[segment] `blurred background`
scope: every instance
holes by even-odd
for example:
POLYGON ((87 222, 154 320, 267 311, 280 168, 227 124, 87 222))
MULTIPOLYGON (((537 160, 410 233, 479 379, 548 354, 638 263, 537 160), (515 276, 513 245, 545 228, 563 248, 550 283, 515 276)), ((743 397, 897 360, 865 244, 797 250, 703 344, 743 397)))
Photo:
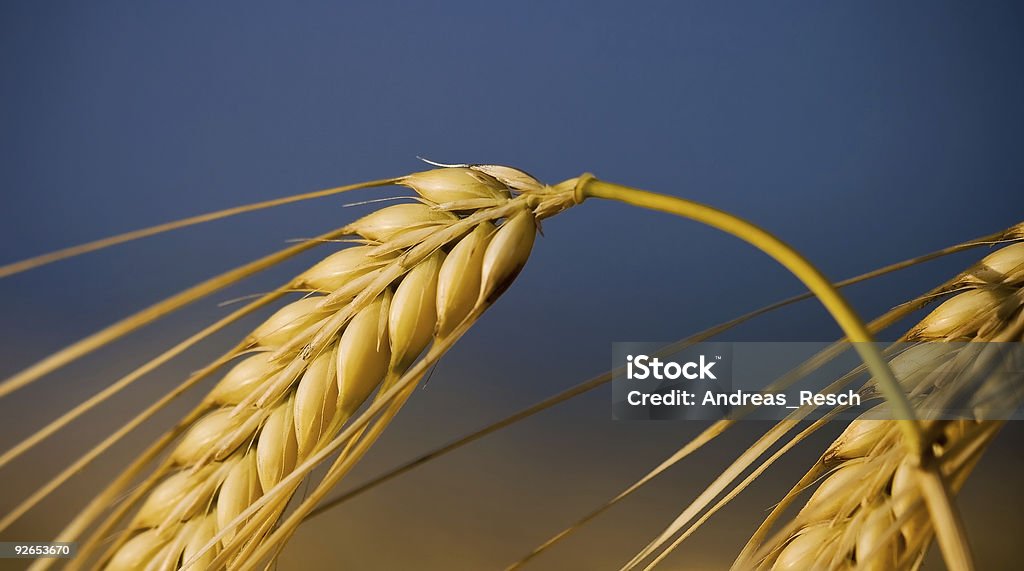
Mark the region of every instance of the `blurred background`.
MULTIPOLYGON (((696 199, 747 217, 784 237, 836 280, 1007 227, 1024 219, 1024 74, 1024 7, 1015 2, 804 3, 552 2, 501 3, 140 3, 4 2, 0 9, 0 264, 124 231, 243 203, 420 170, 416 155, 442 161, 511 164, 552 183, 589 171, 609 180, 696 199)), ((766 257, 728 236, 662 215, 592 201, 548 221, 529 265, 513 288, 443 361, 343 489, 608 368, 613 341, 671 341, 801 290, 796 281, 766 257)), ((609 390, 596 390, 396 479, 306 524, 280 559, 280 569, 500 569, 627 486, 704 428, 697 422, 612 422, 609 390)), ((269 210, 152 238, 0 280, 0 376, 10 375, 86 334, 219 272, 352 220, 372 208, 343 205, 394 193, 374 190, 269 210)), ((320 258, 320 249, 207 298, 0 401, 0 445, 4 449, 176 341, 230 311, 222 301, 271 289, 320 258)), ((752 423, 728 434, 536 562, 532 569, 615 570, 666 525, 767 425, 752 423)), ((0 513, 6 510, 149 402, 229 347, 261 319, 255 317, 156 372, 0 473, 0 513)), ((1024 494, 1016 478, 1024 468, 1024 431, 1012 422, 977 468, 960 499, 981 569, 1007 569, 1024 554, 1024 494)), ((804 443, 666 561, 665 569, 710 570, 726 567, 763 517, 841 428, 836 425, 804 443)), ((137 452, 202 396, 198 390, 165 411, 3 534, 3 540, 47 539, 137 452)), ((984 255, 974 250, 854 287, 847 294, 864 315, 873 316, 932 287, 984 255)), ((805 302, 739 327, 723 340, 833 340, 840 332, 817 303, 805 302)))

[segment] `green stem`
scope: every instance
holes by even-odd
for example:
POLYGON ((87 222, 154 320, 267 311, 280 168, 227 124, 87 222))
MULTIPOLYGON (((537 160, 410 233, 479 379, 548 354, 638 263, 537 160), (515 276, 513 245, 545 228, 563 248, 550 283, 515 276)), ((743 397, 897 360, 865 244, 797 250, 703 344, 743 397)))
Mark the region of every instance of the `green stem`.
POLYGON ((773 235, 757 226, 733 215, 708 206, 681 198, 658 194, 598 180, 592 176, 582 175, 577 185, 576 194, 578 203, 589 197, 614 200, 695 220, 728 233, 745 241, 765 252, 794 274, 818 297, 852 343, 881 388, 900 423, 908 448, 912 446, 915 455, 919 455, 924 438, 911 405, 879 349, 874 345, 872 336, 864 323, 828 279, 811 263, 794 249, 773 235))
MULTIPOLYGON (((845 299, 815 266, 789 245, 765 230, 736 216, 703 204, 676 197, 659 194, 598 180, 593 175, 585 174, 578 177, 575 189, 575 199, 578 204, 590 197, 606 199, 684 217, 721 230, 745 241, 772 257, 802 281, 809 290, 816 295, 852 343, 892 408, 903 436, 903 442, 912 461, 924 470, 935 470, 935 462, 922 463, 925 439, 911 404, 864 323, 845 299)), ((952 528, 936 525, 944 557, 953 569, 972 570, 966 539, 960 526, 952 526, 953 533, 942 533, 952 528)), ((926 493, 926 502, 934 520, 959 520, 948 493, 926 493)), ((933 486, 922 491, 936 492, 933 486)))

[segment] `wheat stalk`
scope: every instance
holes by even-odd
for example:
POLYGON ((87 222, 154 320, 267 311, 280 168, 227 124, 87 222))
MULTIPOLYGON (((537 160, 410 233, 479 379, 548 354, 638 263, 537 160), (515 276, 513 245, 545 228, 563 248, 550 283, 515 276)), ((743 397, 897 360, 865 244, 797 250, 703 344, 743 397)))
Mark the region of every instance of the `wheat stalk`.
MULTIPOLYGON (((892 421, 874 420, 871 412, 851 422, 812 469, 774 511, 737 560, 734 569, 767 568, 777 571, 812 569, 910 569, 918 567, 931 538, 934 524, 924 515, 922 494, 914 475, 916 469, 899 447, 901 436, 892 421), (798 493, 824 474, 824 478, 792 522, 768 542, 760 543, 768 527, 798 493)), ((995 251, 951 283, 950 288, 961 292, 942 303, 904 336, 904 341, 920 342, 892 360, 892 367, 922 407, 951 401, 958 386, 948 381, 949 372, 939 366, 949 362, 958 371, 979 358, 977 353, 942 342, 1018 342, 1024 339, 1024 244, 1016 244, 995 251)), ((952 491, 960 489, 981 454, 1005 421, 991 420, 936 420, 925 423, 934 456, 952 491)), ((975 410, 982 416, 992 404, 976 400, 985 393, 975 395, 975 410)), ((1022 395, 1014 394, 999 405, 1013 407, 1022 395)))

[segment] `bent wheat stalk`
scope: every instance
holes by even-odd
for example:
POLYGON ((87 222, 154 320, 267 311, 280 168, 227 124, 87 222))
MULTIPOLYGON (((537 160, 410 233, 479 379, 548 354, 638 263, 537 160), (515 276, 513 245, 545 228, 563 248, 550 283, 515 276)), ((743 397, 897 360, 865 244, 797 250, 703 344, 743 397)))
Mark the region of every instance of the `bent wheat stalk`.
MULTIPOLYGON (((872 375, 898 419, 896 423, 902 434, 902 443, 923 484, 930 481, 941 481, 942 477, 929 460, 929 451, 925 449, 925 438, 915 416, 915 412, 881 353, 873 342, 872 334, 842 296, 813 264, 773 235, 754 225, 711 207, 683 199, 647 192, 597 180, 589 175, 583 175, 576 186, 577 202, 589 196, 621 201, 633 205, 683 216, 722 230, 755 245, 789 270, 816 295, 842 329, 872 375)), ((936 528, 939 545, 948 564, 955 570, 971 570, 973 565, 964 531, 959 524, 941 525, 936 528)), ((935 521, 960 522, 947 489, 943 486, 928 486, 922 497, 935 521)), ((632 565, 650 555, 653 544, 637 555, 628 565, 632 565)))

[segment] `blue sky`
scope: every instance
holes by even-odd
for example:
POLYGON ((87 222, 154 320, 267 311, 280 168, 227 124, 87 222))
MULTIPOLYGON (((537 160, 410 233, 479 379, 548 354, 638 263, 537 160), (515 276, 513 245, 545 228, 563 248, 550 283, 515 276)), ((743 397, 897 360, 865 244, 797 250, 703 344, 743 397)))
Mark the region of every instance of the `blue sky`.
MULTIPOLYGON (((1024 9, 1015 2, 772 2, 591 2, 488 2, 2 3, 0 14, 0 263, 151 224, 247 202, 421 169, 416 155, 442 161, 514 164, 552 183, 589 171, 609 180, 696 199, 746 216, 794 244, 836 279, 1013 225, 1024 215, 1024 73, 1024 9)), ((494 414, 532 401, 608 367, 612 341, 669 341, 800 290, 799 284, 759 252, 713 231, 660 215, 592 201, 545 223, 545 235, 521 278, 430 381, 444 388, 444 371, 477 392, 476 405, 494 414)), ((369 207, 343 208, 345 197, 258 213, 155 238, 0 281, 0 370, 9 374, 79 337, 211 275, 353 219, 369 207)), ((273 287, 316 259, 314 254, 199 304, 121 347, 46 379, 46 394, 64 394, 70 404, 142 356, 122 357, 129 349, 156 350, 225 311, 217 302, 273 287)), ((854 305, 871 316, 927 289, 979 258, 970 252, 851 290, 854 305)), ((839 332, 819 306, 809 302, 741 328, 732 337, 751 340, 829 340, 839 332)), ((620 447, 645 449, 650 463, 677 437, 651 427, 641 440, 619 439, 620 447)), ((160 377, 177 379, 217 352, 211 348, 160 377)), ((604 396, 575 411, 597 423, 606 419, 604 396)), ((352 200, 375 198, 380 191, 366 191, 352 200)), ((594 493, 603 498, 624 479, 594 493)), ((473 423, 448 427, 453 435, 473 423)))

